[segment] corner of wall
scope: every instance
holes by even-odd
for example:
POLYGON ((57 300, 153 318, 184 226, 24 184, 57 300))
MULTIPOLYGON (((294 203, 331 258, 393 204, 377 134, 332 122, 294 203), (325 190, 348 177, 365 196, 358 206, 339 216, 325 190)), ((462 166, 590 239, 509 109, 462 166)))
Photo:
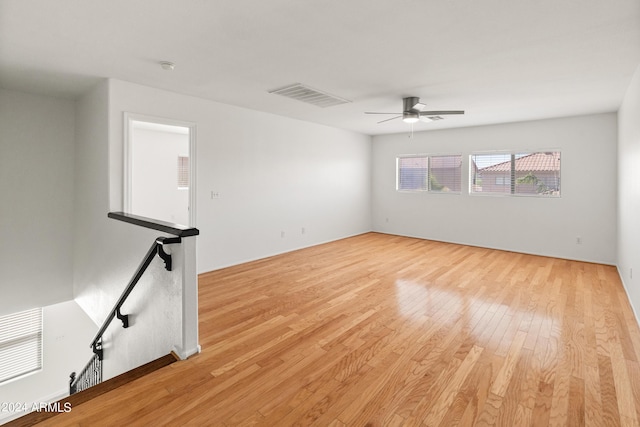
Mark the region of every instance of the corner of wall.
POLYGON ((640 161, 640 123, 637 119, 640 114, 640 64, 636 69, 618 113, 617 165, 617 244, 616 265, 626 293, 637 320, 640 307, 640 291, 637 283, 639 278, 633 278, 633 269, 636 268, 636 275, 640 274, 640 225, 636 219, 640 210, 640 172, 637 166, 640 161))
POLYGON ((104 228, 108 206, 107 158, 108 138, 108 80, 103 80, 80 97, 76 102, 75 156, 74 179, 74 213, 75 217, 73 235, 73 297, 94 322, 99 323, 99 321, 84 300, 83 296, 92 282, 92 274, 91 269, 95 262, 92 255, 94 246, 100 241, 104 228))

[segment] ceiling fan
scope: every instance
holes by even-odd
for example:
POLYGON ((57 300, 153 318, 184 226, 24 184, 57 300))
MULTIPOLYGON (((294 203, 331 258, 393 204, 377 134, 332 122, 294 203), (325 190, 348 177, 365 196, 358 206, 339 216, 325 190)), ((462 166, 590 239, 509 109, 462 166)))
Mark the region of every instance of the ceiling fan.
POLYGON ((371 112, 365 112, 365 114, 395 114, 397 116, 377 122, 381 123, 393 120, 398 118, 402 118, 403 122, 412 124, 421 121, 428 122, 443 119, 442 115, 451 115, 464 114, 464 110, 425 111, 426 105, 420 102, 419 97, 405 97, 403 100, 403 110, 401 113, 397 112, 393 113, 371 112))

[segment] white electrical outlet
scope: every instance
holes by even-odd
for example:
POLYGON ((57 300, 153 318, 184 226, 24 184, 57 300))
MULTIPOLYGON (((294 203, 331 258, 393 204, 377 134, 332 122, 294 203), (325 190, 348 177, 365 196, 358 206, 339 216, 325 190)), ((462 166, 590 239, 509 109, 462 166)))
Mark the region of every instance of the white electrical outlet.
POLYGON ((582 238, 579 236, 577 236, 576 239, 576 244, 582 244, 582 238))
POLYGON ((633 271, 631 267, 630 269, 630 279, 634 278, 633 277, 633 271))
POLYGON ((284 238, 285 236, 285 231, 281 231, 281 238, 284 238))
POLYGON ((301 230, 301 234, 305 234, 306 231, 304 227, 302 227, 301 230))

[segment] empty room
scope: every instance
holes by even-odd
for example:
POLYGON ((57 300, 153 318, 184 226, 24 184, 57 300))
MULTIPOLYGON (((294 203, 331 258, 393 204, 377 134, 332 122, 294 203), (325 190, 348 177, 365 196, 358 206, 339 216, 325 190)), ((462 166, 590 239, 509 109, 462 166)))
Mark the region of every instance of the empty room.
POLYGON ((194 1, 0 0, 0 385, 0 424, 11 426, 181 425, 454 426, 640 425, 640 171, 640 4, 637 0, 516 2, 456 0, 325 1, 194 1))

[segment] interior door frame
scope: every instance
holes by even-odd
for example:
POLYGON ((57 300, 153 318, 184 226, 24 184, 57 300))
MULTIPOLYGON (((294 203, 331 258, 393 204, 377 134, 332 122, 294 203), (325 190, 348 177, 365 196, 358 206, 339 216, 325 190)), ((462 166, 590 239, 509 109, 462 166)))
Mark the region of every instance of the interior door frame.
POLYGON ((132 203, 132 161, 133 129, 132 122, 146 122, 161 125, 177 126, 188 128, 189 134, 189 204, 188 208, 189 212, 189 224, 183 224, 192 227, 196 227, 196 162, 196 123, 128 112, 124 112, 124 150, 123 169, 124 173, 123 182, 123 208, 125 213, 131 213, 132 203))

